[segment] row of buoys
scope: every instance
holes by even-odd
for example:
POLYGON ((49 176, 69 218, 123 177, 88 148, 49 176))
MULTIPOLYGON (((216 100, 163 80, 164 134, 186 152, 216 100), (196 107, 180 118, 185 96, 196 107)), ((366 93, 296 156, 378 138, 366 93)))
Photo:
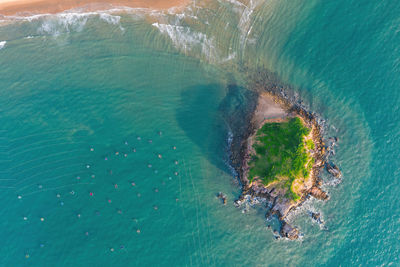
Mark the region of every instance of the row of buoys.
MULTIPOLYGON (((121 155, 128 157, 128 153, 121 154, 118 150, 115 153, 116 156, 121 155)), ((82 214, 76 212, 76 216, 79 220, 82 216, 82 214)), ((156 154, 159 159, 163 159, 163 155, 160 153, 156 154)), ((85 164, 86 169, 90 169, 92 168, 91 164, 85 164)), ((116 211, 119 215, 123 213, 121 209, 117 209, 116 211)), ((141 230, 137 227, 136 231, 137 235, 141 233, 141 230)), ((90 191, 89 194, 90 198, 94 196, 94 192, 90 191)), ((120 244, 119 249, 123 250, 126 246, 120 244)), ((43 184, 38 184, 38 189, 43 189, 43 184)), ((73 189, 69 192, 71 195, 75 195, 75 191, 73 189)), ((157 193, 159 192, 159 188, 153 188, 154 192, 157 193)), ((113 184, 115 190, 119 188, 118 184, 113 184)), ((61 199, 61 194, 57 192, 56 197, 61 199)), ((24 215, 23 220, 28 222, 28 217, 24 215)), ((136 182, 132 181, 130 186, 136 186, 136 182)), ((154 210, 158 210, 159 208, 156 204, 153 207, 154 210)), ((26 253, 24 258, 30 258, 30 254, 26 253)), ((95 147, 90 147, 90 151, 93 152, 95 151, 95 147)), ((40 217, 40 221, 43 222, 45 221, 45 217, 40 217)), ((113 252, 116 250, 114 247, 110 247, 110 251, 113 252)), ((153 166, 150 162, 147 166, 148 168, 152 168, 153 166)), ((76 180, 80 180, 83 178, 80 176, 76 176, 76 180)), ((107 199, 107 201, 110 205, 112 203, 112 199, 107 199)), ((89 176, 94 179, 96 177, 94 173, 89 176)), ((87 231, 83 233, 87 236, 89 236, 89 232, 87 231)), ((132 220, 137 223, 139 223, 137 219, 133 218, 132 220)), ((152 139, 148 139, 148 143, 153 143, 152 139)), ((132 152, 136 153, 136 148, 132 148, 132 152)), ((178 165, 178 161, 176 159, 173 164, 178 165)), ((22 195, 17 195, 18 199, 22 199, 22 195)), ((65 203, 61 200, 60 204, 62 207, 65 203)), ((104 159, 106 161, 109 159, 108 156, 105 156, 104 159)), ((39 245, 41 248, 45 247, 43 243, 39 245)), ((137 197, 141 197, 141 193, 137 193, 137 197)), ((96 211, 96 215, 100 215, 100 211, 96 211)), ((140 140, 142 139, 139 135, 136 140, 140 140)), ((176 150, 177 149, 175 145, 171 149, 176 150)), ((128 141, 125 141, 124 144, 128 146, 128 141)), ((177 176, 179 172, 174 172, 174 175, 177 176)), ((157 133, 161 136, 162 132, 161 131, 157 133)), ((167 179, 172 180, 171 175, 167 179)), ((153 172, 158 173, 158 169, 153 172)), ((176 197, 176 202, 180 201, 176 197)), ((165 184, 164 180, 162 184, 165 184)), ((109 172, 112 174, 112 171, 109 172)))
MULTIPOLYGON (((75 195, 75 191, 73 190, 72 189, 69 193, 72 195, 75 195)), ((56 196, 57 198, 61 198, 61 194, 59 193, 57 193, 56 196)), ((133 180, 131 183, 132 186, 136 186, 136 184, 133 180)), ((89 196, 94 196, 94 194, 93 192, 89 192, 89 196)), ((22 195, 17 195, 18 200, 19 199, 22 199, 22 195)), ((114 184, 114 188, 117 189, 118 189, 118 184, 114 184)), ((174 174, 176 177, 179 173, 178 172, 174 172, 174 174)), ((79 176, 77 176, 76 179, 79 180, 82 178, 79 176)), ((170 176, 167 178, 170 180, 172 180, 172 177, 170 176)), ((92 178, 95 178, 95 174, 91 175, 92 178)), ((43 186, 41 185, 37 186, 40 188, 43 188, 43 186)), ((148 167, 151 168, 152 166, 153 165, 149 164, 148 167)), ((158 189, 156 189, 155 192, 158 192, 158 189)), ((61 202, 61 206, 62 205, 65 203, 61 202)), ((155 172, 156 173, 158 173, 157 169, 155 172)), ((162 183, 165 184, 165 182, 162 183)))

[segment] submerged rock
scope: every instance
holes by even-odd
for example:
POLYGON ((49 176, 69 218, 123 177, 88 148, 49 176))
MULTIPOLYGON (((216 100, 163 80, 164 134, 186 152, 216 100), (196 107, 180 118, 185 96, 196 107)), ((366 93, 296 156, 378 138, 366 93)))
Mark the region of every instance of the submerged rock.
POLYGON ((217 195, 217 199, 218 198, 223 201, 222 202, 225 206, 227 202, 227 196, 221 192, 220 191, 217 195))
POLYGON ((325 224, 324 223, 321 216, 321 213, 317 212, 312 212, 310 211, 309 213, 312 219, 316 222, 321 225, 325 224))
POLYGON ((337 178, 341 178, 341 174, 342 175, 340 170, 335 164, 327 162, 325 165, 327 171, 332 175, 337 178))
POLYGON ((284 221, 282 223, 280 234, 283 237, 285 237, 291 240, 295 240, 299 238, 299 233, 298 229, 293 227, 284 221))
POLYGON ((327 193, 320 188, 316 186, 313 186, 310 191, 310 195, 316 198, 317 199, 321 200, 325 200, 329 199, 329 197, 327 193))

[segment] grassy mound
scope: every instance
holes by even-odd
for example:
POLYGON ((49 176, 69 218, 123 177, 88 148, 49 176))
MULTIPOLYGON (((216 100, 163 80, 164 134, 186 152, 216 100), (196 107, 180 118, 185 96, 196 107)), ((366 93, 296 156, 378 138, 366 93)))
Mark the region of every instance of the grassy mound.
POLYGON ((298 188, 310 174, 310 172, 314 163, 314 159, 309 152, 310 149, 314 149, 314 142, 310 139, 305 138, 310 134, 310 129, 306 127, 298 117, 294 117, 285 122, 275 123, 266 123, 257 131, 253 147, 256 153, 252 157, 249 163, 250 170, 248 178, 251 182, 256 178, 261 180, 264 185, 268 185, 274 182, 286 191, 286 196, 294 200, 299 199, 298 188))

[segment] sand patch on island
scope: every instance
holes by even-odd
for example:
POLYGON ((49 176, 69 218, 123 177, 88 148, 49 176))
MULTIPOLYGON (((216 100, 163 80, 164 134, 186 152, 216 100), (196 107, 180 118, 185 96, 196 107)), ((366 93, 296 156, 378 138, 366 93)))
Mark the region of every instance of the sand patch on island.
POLYGON ((253 125, 255 125, 257 129, 262 125, 265 120, 277 119, 277 123, 279 119, 285 119, 288 115, 288 114, 282 106, 281 104, 275 102, 273 98, 270 94, 266 93, 261 93, 259 97, 256 109, 253 116, 253 125))

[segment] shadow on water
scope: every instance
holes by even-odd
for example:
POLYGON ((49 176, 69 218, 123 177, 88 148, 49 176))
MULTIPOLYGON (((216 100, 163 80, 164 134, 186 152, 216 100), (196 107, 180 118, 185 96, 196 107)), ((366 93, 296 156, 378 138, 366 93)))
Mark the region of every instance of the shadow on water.
POLYGON ((229 157, 228 137, 233 135, 234 141, 243 135, 243 131, 247 124, 247 118, 251 109, 255 102, 255 94, 241 87, 234 85, 230 85, 224 88, 217 84, 204 84, 185 89, 181 94, 181 102, 176 112, 177 120, 181 128, 191 140, 195 143, 210 162, 225 173, 232 174, 227 164, 229 157))

